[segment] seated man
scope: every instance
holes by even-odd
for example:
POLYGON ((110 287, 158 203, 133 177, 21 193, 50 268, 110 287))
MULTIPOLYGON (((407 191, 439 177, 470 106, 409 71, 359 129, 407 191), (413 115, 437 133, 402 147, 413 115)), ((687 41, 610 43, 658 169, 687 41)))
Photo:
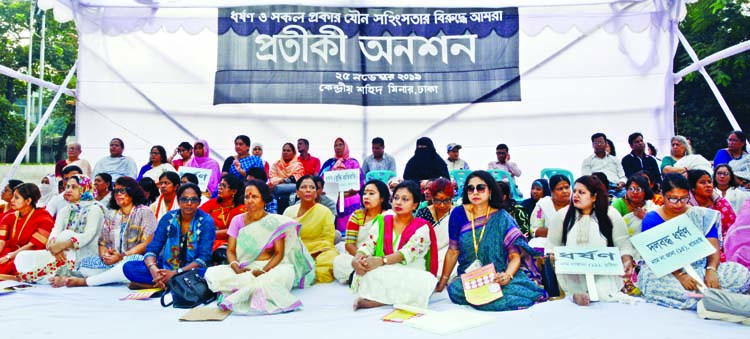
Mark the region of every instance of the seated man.
POLYGON ((138 168, 135 162, 132 158, 123 155, 124 143, 120 138, 114 138, 110 141, 109 148, 110 155, 99 160, 96 164, 93 171, 94 174, 103 173, 107 173, 111 175, 114 183, 120 176, 128 176, 136 179, 138 172, 138 168))
POLYGON ((62 170, 67 166, 74 165, 79 167, 83 172, 79 174, 83 174, 90 177, 92 177, 91 166, 88 161, 79 157, 82 151, 81 149, 81 145, 77 143, 71 143, 67 145, 67 159, 63 159, 57 162, 55 166, 55 176, 58 178, 62 178, 62 170))
POLYGON ((377 137, 372 140, 372 154, 363 160, 362 170, 365 175, 370 171, 377 170, 387 170, 396 172, 396 163, 394 157, 384 152, 384 139, 377 137))
POLYGON ((608 189, 610 193, 618 197, 622 197, 625 193, 624 186, 627 180, 622 167, 615 157, 606 152, 607 144, 607 136, 603 133, 596 133, 591 136, 592 146, 594 150, 594 154, 586 157, 583 161, 581 167, 581 175, 591 175, 597 172, 603 173, 609 183, 608 189))
POLYGON ((490 162, 488 165, 488 169, 498 169, 506 171, 511 174, 514 179, 521 176, 522 172, 516 163, 508 161, 510 160, 509 147, 505 144, 502 143, 496 146, 496 152, 497 162, 490 162))
POLYGON ((637 172, 643 170, 651 173, 656 184, 661 184, 661 176, 659 176, 660 170, 658 164, 654 158, 645 152, 646 144, 641 133, 635 132, 628 137, 628 141, 632 151, 627 155, 622 158, 621 163, 626 177, 628 178, 637 172))
POLYGON ((468 163, 464 160, 459 158, 459 152, 462 147, 461 145, 454 143, 449 143, 447 147, 448 158, 446 158, 447 167, 449 172, 455 170, 469 170, 470 168, 468 163))

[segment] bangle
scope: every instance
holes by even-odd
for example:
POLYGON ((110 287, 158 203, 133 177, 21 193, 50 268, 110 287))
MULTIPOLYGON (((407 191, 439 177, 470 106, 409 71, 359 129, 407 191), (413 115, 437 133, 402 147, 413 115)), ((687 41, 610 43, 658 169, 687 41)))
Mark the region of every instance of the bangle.
POLYGON ((148 267, 146 268, 150 268, 149 269, 154 266, 158 266, 157 265, 156 263, 152 263, 146 266, 148 267))
POLYGON ((687 273, 688 272, 682 271, 676 276, 679 277, 683 275, 686 275, 687 273))
POLYGON ((706 267, 706 271, 711 270, 713 270, 715 273, 717 270, 717 268, 711 266, 707 266, 709 267, 706 267))
POLYGON ((447 280, 451 277, 444 275, 442 277, 441 275, 441 280, 447 280))
POLYGON ((239 262, 235 260, 236 261, 233 261, 229 264, 231 268, 232 265, 237 264, 239 267, 239 262))

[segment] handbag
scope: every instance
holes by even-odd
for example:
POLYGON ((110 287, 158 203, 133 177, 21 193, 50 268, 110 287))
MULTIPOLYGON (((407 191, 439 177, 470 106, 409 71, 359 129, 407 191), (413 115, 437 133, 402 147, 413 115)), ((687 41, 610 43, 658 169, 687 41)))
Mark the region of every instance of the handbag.
POLYGON ((562 295, 551 259, 549 255, 544 256, 544 261, 541 267, 541 272, 542 284, 550 299, 554 298, 558 298, 565 295, 562 295))
POLYGON ((216 299, 216 294, 210 290, 206 281, 197 270, 188 270, 176 274, 172 277, 167 285, 167 288, 161 296, 160 302, 163 307, 173 306, 175 308, 193 308, 202 304, 208 304, 216 299), (172 297, 171 303, 165 303, 165 296, 169 293, 172 297))

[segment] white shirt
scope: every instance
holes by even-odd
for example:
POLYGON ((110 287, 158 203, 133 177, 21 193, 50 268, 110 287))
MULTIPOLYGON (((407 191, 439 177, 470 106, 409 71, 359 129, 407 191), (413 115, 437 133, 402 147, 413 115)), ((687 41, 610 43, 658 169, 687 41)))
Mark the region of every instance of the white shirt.
POLYGON ((604 173, 611 184, 616 184, 620 182, 624 183, 628 180, 622 166, 614 156, 607 154, 602 158, 597 157, 596 154, 592 154, 584 159, 581 168, 581 175, 591 175, 595 172, 599 172, 604 173))

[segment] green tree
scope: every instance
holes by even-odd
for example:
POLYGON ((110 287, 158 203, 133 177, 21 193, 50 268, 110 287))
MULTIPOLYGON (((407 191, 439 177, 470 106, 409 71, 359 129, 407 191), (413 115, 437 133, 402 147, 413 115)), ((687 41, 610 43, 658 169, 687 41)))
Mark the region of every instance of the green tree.
MULTIPOLYGON (((690 138, 695 150, 707 158, 712 159, 716 151, 727 146, 725 139, 732 128, 702 75, 694 71, 675 87, 675 119, 676 133, 690 138)), ((689 6, 686 19, 680 24, 680 28, 700 59, 741 42, 750 40, 750 0, 703 0, 689 6)), ((748 90, 750 86, 750 75, 747 68, 750 64, 750 53, 746 52, 722 60, 706 67, 707 71, 716 84, 742 129, 747 131, 750 126, 750 97, 748 90)), ((675 58, 675 72, 693 63, 684 48, 680 47, 675 58)))
MULTIPOLYGON (((77 58, 78 42, 74 22, 60 23, 54 20, 52 13, 45 17, 41 11, 35 11, 35 24, 32 30, 34 43, 32 50, 33 54, 31 68, 35 77, 39 76, 39 63, 42 19, 45 19, 45 57, 44 80, 60 85, 77 58)), ((29 6, 36 6, 32 0, 23 2, 0 0, 0 64, 24 73, 29 69, 28 58, 29 48, 27 39, 29 32, 29 6)), ((59 159, 65 156, 65 139, 75 131, 75 107, 65 103, 72 98, 63 96, 54 108, 52 116, 43 130, 43 136, 56 140, 53 158, 59 159)), ((10 110, 20 112, 20 108, 11 104, 26 97, 27 83, 0 75, 0 96, 12 105, 10 110)), ((19 132, 25 142, 25 123, 22 117, 23 127, 19 130, 10 131, 11 126, 7 124, 0 124, 0 135, 19 132)), ((52 91, 44 90, 44 104, 48 105, 54 95, 52 91)), ((75 89, 75 77, 67 87, 75 89)), ((32 86, 33 91, 37 91, 37 86, 32 86)))

